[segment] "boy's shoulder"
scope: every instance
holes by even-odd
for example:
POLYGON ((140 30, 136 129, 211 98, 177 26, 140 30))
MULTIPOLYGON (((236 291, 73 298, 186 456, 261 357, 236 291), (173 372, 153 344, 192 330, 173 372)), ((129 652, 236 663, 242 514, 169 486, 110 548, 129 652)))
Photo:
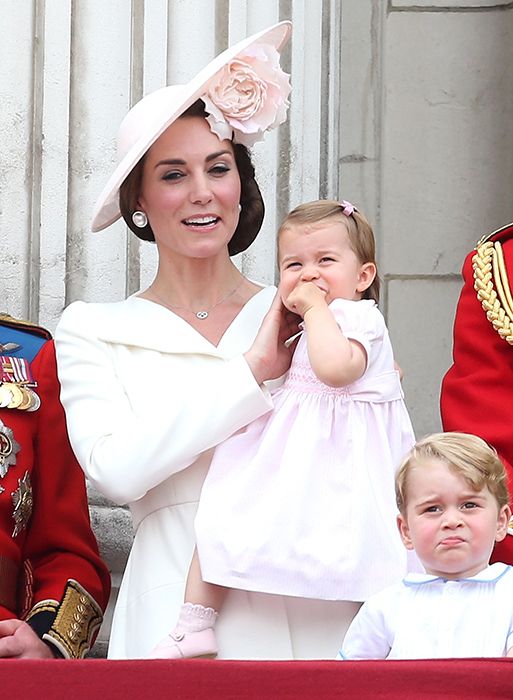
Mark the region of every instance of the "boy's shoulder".
POLYGON ((398 606, 400 602, 412 595, 412 588, 407 585, 407 576, 403 580, 389 586, 371 595, 365 602, 362 607, 373 613, 379 611, 383 612, 390 609, 395 610, 401 609, 398 606))

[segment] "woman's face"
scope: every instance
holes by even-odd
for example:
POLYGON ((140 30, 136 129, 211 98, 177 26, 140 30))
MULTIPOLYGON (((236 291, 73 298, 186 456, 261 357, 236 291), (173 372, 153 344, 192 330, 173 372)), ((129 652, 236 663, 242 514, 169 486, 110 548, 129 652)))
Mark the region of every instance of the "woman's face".
POLYGON ((209 258, 225 251, 238 223, 241 186, 231 141, 221 141, 212 133, 206 120, 201 117, 183 117, 174 122, 157 140, 147 152, 144 163, 138 206, 147 214, 161 256, 165 254, 190 258, 209 258))

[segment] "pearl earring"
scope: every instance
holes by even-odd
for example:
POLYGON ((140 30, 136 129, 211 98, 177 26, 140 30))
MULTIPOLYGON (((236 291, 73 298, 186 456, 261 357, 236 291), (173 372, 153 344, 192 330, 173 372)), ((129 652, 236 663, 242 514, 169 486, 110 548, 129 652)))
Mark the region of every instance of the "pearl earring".
POLYGON ((135 225, 139 228, 143 228, 147 226, 148 222, 148 220, 146 214, 142 211, 136 210, 132 215, 132 220, 135 225))
POLYGON ((239 214, 242 210, 242 206, 239 202, 238 207, 239 214))

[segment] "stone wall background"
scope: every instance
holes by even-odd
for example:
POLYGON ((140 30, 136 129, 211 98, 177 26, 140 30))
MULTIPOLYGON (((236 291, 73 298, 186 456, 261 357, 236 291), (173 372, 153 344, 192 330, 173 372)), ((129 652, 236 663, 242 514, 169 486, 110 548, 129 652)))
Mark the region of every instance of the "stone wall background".
MULTIPOLYGON (((0 307, 54 328, 63 308, 76 298, 94 301, 120 299, 151 281, 155 263, 155 249, 128 236, 122 223, 94 237, 88 229, 93 203, 112 167, 116 128, 128 106, 152 89, 187 78, 225 46, 280 19, 293 19, 293 43, 284 53, 285 68, 291 72, 293 88, 289 121, 256 148, 256 165, 267 206, 265 225, 254 246, 236 261, 248 275, 266 282, 275 281, 274 238, 277 223, 288 209, 303 200, 332 196, 353 200, 375 225, 383 287, 382 303, 398 360, 403 368, 406 399, 418 436, 439 429, 438 399, 440 382, 451 361, 452 325, 464 257, 481 235, 513 220, 513 2, 502 0, 211 0, 0 0, 2 21, 0 131, 0 307)), ((112 571, 115 597, 132 538, 130 515, 90 489, 91 515, 103 554, 112 571)), ((109 611, 94 654, 104 655, 110 622, 109 611)))

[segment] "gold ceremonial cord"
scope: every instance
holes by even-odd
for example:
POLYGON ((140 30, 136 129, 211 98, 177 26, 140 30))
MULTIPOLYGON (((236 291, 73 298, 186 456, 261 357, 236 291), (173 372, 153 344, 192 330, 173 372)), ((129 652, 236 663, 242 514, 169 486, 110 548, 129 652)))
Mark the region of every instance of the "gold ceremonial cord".
POLYGON ((508 278, 504 258, 502 247, 500 243, 496 242, 494 246, 495 251, 495 255, 493 258, 493 267, 494 277, 496 281, 498 294, 504 308, 510 319, 513 319, 513 299, 510 291, 508 278))
POLYGON ((472 260, 474 275, 474 287, 488 319, 499 335, 511 345, 513 345, 513 298, 511 294, 502 249, 501 243, 486 240, 477 246, 476 253, 472 260))

